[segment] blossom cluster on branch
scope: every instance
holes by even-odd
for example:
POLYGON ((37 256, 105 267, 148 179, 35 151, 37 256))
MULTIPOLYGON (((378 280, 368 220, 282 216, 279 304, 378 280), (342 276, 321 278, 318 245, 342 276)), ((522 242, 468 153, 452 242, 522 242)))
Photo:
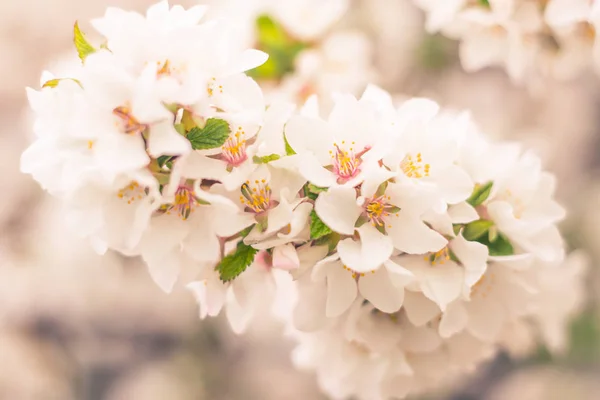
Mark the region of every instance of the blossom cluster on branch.
POLYGON ((468 71, 474 71, 490 66, 503 66, 514 82, 527 83, 540 77, 549 77, 559 79, 571 79, 590 67, 600 70, 600 46, 597 40, 596 30, 600 23, 600 4, 594 0, 412 0, 427 13, 427 28, 431 33, 440 31, 446 36, 460 40, 460 56, 463 67, 468 71))
POLYGON ((300 344, 294 357, 299 365, 316 369, 322 388, 335 398, 354 396, 361 399, 399 397, 434 387, 466 372, 504 346, 527 345, 539 333, 552 347, 562 346, 564 323, 579 304, 581 260, 577 255, 565 261, 564 244, 556 225, 566 214, 553 198, 555 182, 536 156, 513 143, 488 142, 467 114, 444 110, 431 100, 415 98, 396 105, 385 90, 370 84, 359 99, 345 93, 333 93, 331 111, 324 113, 315 95, 299 107, 288 102, 266 102, 260 86, 246 74, 268 60, 263 51, 240 48, 225 20, 201 21, 207 9, 199 5, 188 10, 162 2, 150 8, 145 16, 113 8, 91 23, 106 41, 93 46, 75 24, 75 44, 83 64, 73 76, 57 77, 44 73, 40 90, 27 89, 35 117, 36 139, 23 155, 21 168, 64 203, 67 221, 102 253, 108 249, 142 257, 156 283, 168 293, 179 281, 191 291, 199 303, 201 317, 217 315, 224 309, 234 330, 241 333, 264 304, 294 303, 282 313, 300 344))

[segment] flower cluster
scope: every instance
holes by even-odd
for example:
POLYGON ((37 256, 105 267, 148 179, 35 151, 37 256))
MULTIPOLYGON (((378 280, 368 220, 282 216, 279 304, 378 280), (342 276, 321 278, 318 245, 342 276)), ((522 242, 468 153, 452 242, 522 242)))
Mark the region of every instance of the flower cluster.
POLYGON ((600 22, 600 8, 595 0, 412 0, 427 13, 427 29, 431 32, 441 31, 451 38, 460 40, 460 57, 464 68, 470 72, 489 66, 501 66, 505 68, 512 79, 523 84, 539 76, 560 79, 571 79, 592 65, 600 69, 599 48, 596 37, 596 30, 600 22))
POLYGON ((502 344, 535 334, 536 321, 552 345, 560 346, 563 323, 580 301, 572 288, 578 284, 580 268, 568 268, 557 224, 565 213, 553 199, 554 177, 541 169, 540 159, 515 145, 491 143, 481 136, 467 114, 442 111, 434 101, 413 98, 396 108, 389 93, 370 85, 359 99, 349 94, 335 94, 331 111, 323 115, 317 96, 311 96, 301 108, 283 102, 266 103, 259 85, 244 73, 265 63, 267 55, 255 49, 240 50, 225 22, 200 22, 207 8, 170 8, 166 0, 150 8, 145 16, 111 8, 103 18, 91 22, 106 41, 94 47, 75 24, 75 44, 83 64, 73 77, 43 76, 41 90, 27 91, 36 116, 36 140, 22 156, 22 169, 64 203, 68 221, 101 252, 111 249, 143 258, 155 282, 168 293, 178 281, 186 285, 199 302, 201 317, 215 316, 224 309, 234 330, 240 333, 264 305, 280 306, 294 298, 293 309, 283 313, 300 339, 297 363, 317 369, 322 388, 335 397, 381 398, 400 397, 440 384, 441 380, 457 376, 491 354, 502 344))

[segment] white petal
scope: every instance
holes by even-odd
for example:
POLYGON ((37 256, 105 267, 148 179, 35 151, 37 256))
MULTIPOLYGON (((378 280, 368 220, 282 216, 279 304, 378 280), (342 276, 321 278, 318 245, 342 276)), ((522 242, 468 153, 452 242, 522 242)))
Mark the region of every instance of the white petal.
POLYGON ((171 122, 162 122, 151 126, 150 133, 148 140, 148 152, 153 157, 157 157, 163 155, 178 155, 185 154, 192 150, 190 142, 175 130, 171 122))
POLYGON ((440 314, 440 309, 438 305, 419 292, 405 291, 405 296, 403 305, 410 322, 416 326, 422 326, 440 314))
POLYGON ((336 180, 332 172, 324 168, 314 154, 308 152, 298 156, 298 170, 306 180, 319 187, 330 187, 336 184, 336 180))
POLYGON ((479 299, 465 304, 465 306, 469 315, 468 329, 471 334, 482 341, 491 342, 495 342, 505 322, 505 312, 501 305, 497 301, 487 301, 479 299))
POLYGON ((356 192, 353 188, 337 187, 330 187, 327 192, 320 193, 315 203, 315 211, 321 220, 334 231, 342 234, 351 235, 354 233, 354 227, 356 222, 362 211, 362 210, 356 203, 356 192))
POLYGON ((459 300, 450 304, 447 309, 442 315, 439 327, 439 333, 442 338, 448 338, 462 331, 466 326, 468 322, 468 315, 461 301, 459 300))
POLYGON ((488 247, 480 243, 467 241, 461 234, 451 242, 451 248, 465 269, 465 285, 469 288, 473 286, 483 275, 487 269, 488 247))
POLYGON ((298 269, 300 265, 300 261, 295 246, 291 244, 287 244, 289 245, 278 246, 273 249, 273 267, 276 268, 289 271, 291 270, 298 269))
POLYGON ((373 304, 379 310, 386 313, 393 313, 399 310, 402 305, 404 297, 404 289, 393 286, 388 276, 387 269, 381 268, 374 272, 368 272, 359 278, 358 285, 359 290, 362 296, 373 304))
POLYGON ((369 224, 365 224, 357 229, 360 237, 360 241, 356 241, 350 238, 342 240, 338 244, 338 252, 343 263, 356 272, 366 272, 378 269, 382 264, 390 258, 393 252, 393 244, 389 237, 382 234, 369 224))
POLYGON ((357 288, 356 283, 350 271, 347 271, 342 268, 332 268, 328 271, 327 278, 327 287, 328 291, 327 295, 326 312, 327 317, 332 318, 339 316, 345 312, 356 298, 357 294, 357 288))
POLYGON ((473 206, 465 202, 462 202, 457 204, 453 205, 448 208, 448 213, 453 223, 462 224, 468 223, 479 219, 479 215, 473 206))
POLYGON ((458 298, 462 292, 464 277, 464 273, 463 269, 452 262, 447 262, 446 264, 428 267, 423 268, 418 275, 423 294, 439 305, 441 310, 445 311, 447 305, 458 298))
POLYGON ((299 154, 303 154, 306 150, 315 154, 321 165, 326 165, 331 164, 331 158, 328 152, 332 150, 333 136, 331 129, 326 122, 320 119, 300 116, 295 116, 288 121, 285 127, 285 136, 291 148, 299 154))
POLYGON ((231 65, 224 75, 234 74, 250 70, 259 66, 263 64, 268 60, 269 56, 267 53, 258 50, 252 49, 247 49, 240 54, 235 60, 231 61, 231 65))
POLYGON ((147 263, 149 272, 154 281, 164 292, 169 293, 171 292, 179 275, 180 270, 179 257, 175 252, 166 254, 166 256, 161 258, 144 258, 144 261, 147 263))
POLYGON ((395 248, 406 253, 413 254, 424 254, 430 252, 434 252, 438 251, 446 245, 447 241, 443 236, 427 227, 419 218, 401 211, 396 219, 392 219, 392 223, 386 228, 388 235, 392 238, 395 248))

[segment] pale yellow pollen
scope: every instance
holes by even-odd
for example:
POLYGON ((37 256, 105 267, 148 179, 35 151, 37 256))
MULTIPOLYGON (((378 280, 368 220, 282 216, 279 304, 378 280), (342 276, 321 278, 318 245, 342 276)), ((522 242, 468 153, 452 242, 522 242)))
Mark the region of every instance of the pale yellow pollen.
POLYGON ((417 154, 414 158, 413 155, 409 154, 404 158, 400 165, 401 169, 407 177, 413 178, 417 178, 417 179, 430 176, 430 164, 426 163, 424 165, 421 152, 417 154))

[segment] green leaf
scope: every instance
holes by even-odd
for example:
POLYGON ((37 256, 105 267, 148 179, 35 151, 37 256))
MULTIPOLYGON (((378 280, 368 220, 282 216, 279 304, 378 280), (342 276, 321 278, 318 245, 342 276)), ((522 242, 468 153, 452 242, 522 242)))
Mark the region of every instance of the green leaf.
POLYGON ((489 8, 490 8, 490 5, 489 0, 478 0, 479 5, 489 8))
POLYGON ((81 83, 79 80, 72 78, 57 78, 49 80, 42 85, 42 88, 50 87, 51 88, 57 87, 59 83, 63 80, 70 80, 76 83, 81 87, 82 87, 81 83))
POLYGON ((246 270, 246 269, 253 261, 258 250, 252 247, 247 245, 240 241, 234 251, 228 255, 216 266, 216 270, 219 272, 220 278, 224 283, 234 279, 246 270))
POLYGON ((81 31, 79 26, 77 21, 74 26, 74 42, 78 55, 83 63, 88 56, 96 51, 96 50, 87 40, 84 35, 81 31))
POLYGON ((471 241, 475 241, 488 232, 488 231, 494 224, 494 222, 489 220, 478 220, 470 223, 465 226, 463 230, 463 237, 467 240, 471 241))
POLYGON ((267 53, 269 57, 265 63, 248 72, 250 76, 256 79, 279 79, 294 70, 296 56, 307 47, 307 45, 293 38, 284 30, 283 26, 267 15, 257 17, 256 24, 257 48, 267 53))
POLYGON ((489 250, 489 256, 506 256, 514 254, 514 249, 512 245, 508 239, 504 234, 498 232, 495 241, 491 242, 488 235, 484 235, 478 238, 476 241, 487 246, 489 250))
POLYGON ((257 164, 266 164, 272 161, 280 160, 280 156, 277 154, 271 154, 269 155, 260 157, 256 156, 253 157, 253 162, 257 164))
POLYGON ((291 156, 291 155, 295 155, 296 153, 292 148, 287 140, 284 133, 284 139, 286 155, 291 156))
POLYGON ((313 193, 319 193, 327 191, 328 188, 324 187, 320 187, 310 183, 309 182, 308 187, 309 191, 313 193))
POLYGON ((181 122, 186 132, 188 132, 198 126, 196 122, 193 117, 192 113, 187 110, 184 110, 182 115, 181 122))
POLYGON ((327 245, 329 249, 329 252, 332 252, 337 246, 341 238, 339 234, 335 232, 333 232, 329 234, 321 237, 313 242, 313 246, 316 246, 327 245))
POLYGON ((174 124, 174 128, 177 132, 183 136, 186 136, 186 133, 184 125, 181 123, 177 123, 179 124, 174 124))
POLYGON ((493 186, 493 182, 491 181, 481 185, 477 183, 471 195, 467 200, 467 202, 474 207, 476 207, 480 205, 487 200, 491 192, 493 186))
POLYGON ((332 230, 322 221, 314 210, 312 210, 310 216, 310 235, 311 239, 318 239, 324 236, 332 233, 332 230))
POLYGON ((170 168, 170 164, 169 166, 171 159, 175 156, 166 155, 164 155, 157 158, 158 167, 163 168, 165 165, 170 168))
POLYGON ((204 128, 194 127, 187 135, 188 140, 191 142, 193 150, 201 150, 217 148, 223 145, 228 138, 231 131, 228 122, 221 119, 211 118, 206 121, 204 128))

